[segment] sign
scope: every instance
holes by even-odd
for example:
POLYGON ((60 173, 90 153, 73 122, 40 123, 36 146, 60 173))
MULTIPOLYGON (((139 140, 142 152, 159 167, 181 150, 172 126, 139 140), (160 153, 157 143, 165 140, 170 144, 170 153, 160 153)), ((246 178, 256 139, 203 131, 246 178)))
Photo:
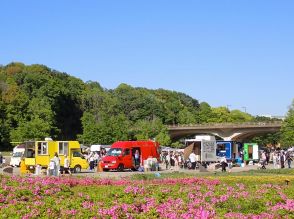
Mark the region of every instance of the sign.
POLYGON ((214 161, 218 160, 216 158, 216 142, 214 141, 208 141, 204 140, 202 141, 201 154, 201 161, 214 161))

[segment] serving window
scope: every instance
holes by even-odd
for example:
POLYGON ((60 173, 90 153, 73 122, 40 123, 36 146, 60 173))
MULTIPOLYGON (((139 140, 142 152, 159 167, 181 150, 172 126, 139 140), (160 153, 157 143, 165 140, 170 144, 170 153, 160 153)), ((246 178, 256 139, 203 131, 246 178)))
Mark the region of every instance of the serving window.
POLYGON ((59 154, 64 155, 68 155, 68 142, 59 142, 59 154))
POLYGON ((48 153, 48 142, 38 142, 37 146, 38 144, 38 155, 47 155, 48 153))

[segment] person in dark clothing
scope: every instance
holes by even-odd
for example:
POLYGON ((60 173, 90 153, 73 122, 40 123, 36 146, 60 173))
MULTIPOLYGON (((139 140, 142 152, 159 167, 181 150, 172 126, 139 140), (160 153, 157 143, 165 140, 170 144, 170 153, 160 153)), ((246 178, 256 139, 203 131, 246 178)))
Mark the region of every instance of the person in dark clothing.
POLYGON ((283 168, 281 169, 285 168, 285 165, 286 157, 284 153, 283 151, 280 157, 281 168, 283 168))
POLYGON ((288 168, 291 168, 291 163, 293 160, 290 154, 290 153, 289 151, 286 155, 286 160, 288 164, 288 168))
POLYGON ((3 157, 1 151, 0 153, 0 164, 4 163, 3 162, 3 157))
POLYGON ((222 172, 226 172, 226 168, 228 165, 227 161, 225 157, 222 158, 220 163, 222 168, 222 172))

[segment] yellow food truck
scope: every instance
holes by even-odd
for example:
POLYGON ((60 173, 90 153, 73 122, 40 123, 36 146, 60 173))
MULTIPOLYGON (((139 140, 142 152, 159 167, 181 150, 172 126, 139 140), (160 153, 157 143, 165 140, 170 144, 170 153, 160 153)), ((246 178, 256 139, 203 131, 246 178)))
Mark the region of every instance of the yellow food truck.
POLYGON ((38 164, 43 168, 47 168, 51 159, 53 158, 55 153, 57 153, 60 159, 60 165, 63 169, 64 161, 64 156, 67 155, 70 161, 70 168, 74 170, 74 172, 79 173, 82 169, 86 169, 90 166, 87 161, 81 153, 81 149, 80 145, 78 141, 54 141, 47 137, 44 141, 39 141, 33 142, 35 143, 30 142, 26 144, 25 153, 25 158, 24 162, 28 171, 33 172, 38 164))

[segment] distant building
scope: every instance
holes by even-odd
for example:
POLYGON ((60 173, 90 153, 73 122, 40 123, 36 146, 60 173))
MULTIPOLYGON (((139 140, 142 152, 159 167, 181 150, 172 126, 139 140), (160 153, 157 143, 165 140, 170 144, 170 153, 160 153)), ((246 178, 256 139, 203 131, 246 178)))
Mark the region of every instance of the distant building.
POLYGON ((280 116, 266 115, 260 115, 260 117, 264 117, 272 119, 276 119, 283 120, 285 119, 285 116, 280 116))

